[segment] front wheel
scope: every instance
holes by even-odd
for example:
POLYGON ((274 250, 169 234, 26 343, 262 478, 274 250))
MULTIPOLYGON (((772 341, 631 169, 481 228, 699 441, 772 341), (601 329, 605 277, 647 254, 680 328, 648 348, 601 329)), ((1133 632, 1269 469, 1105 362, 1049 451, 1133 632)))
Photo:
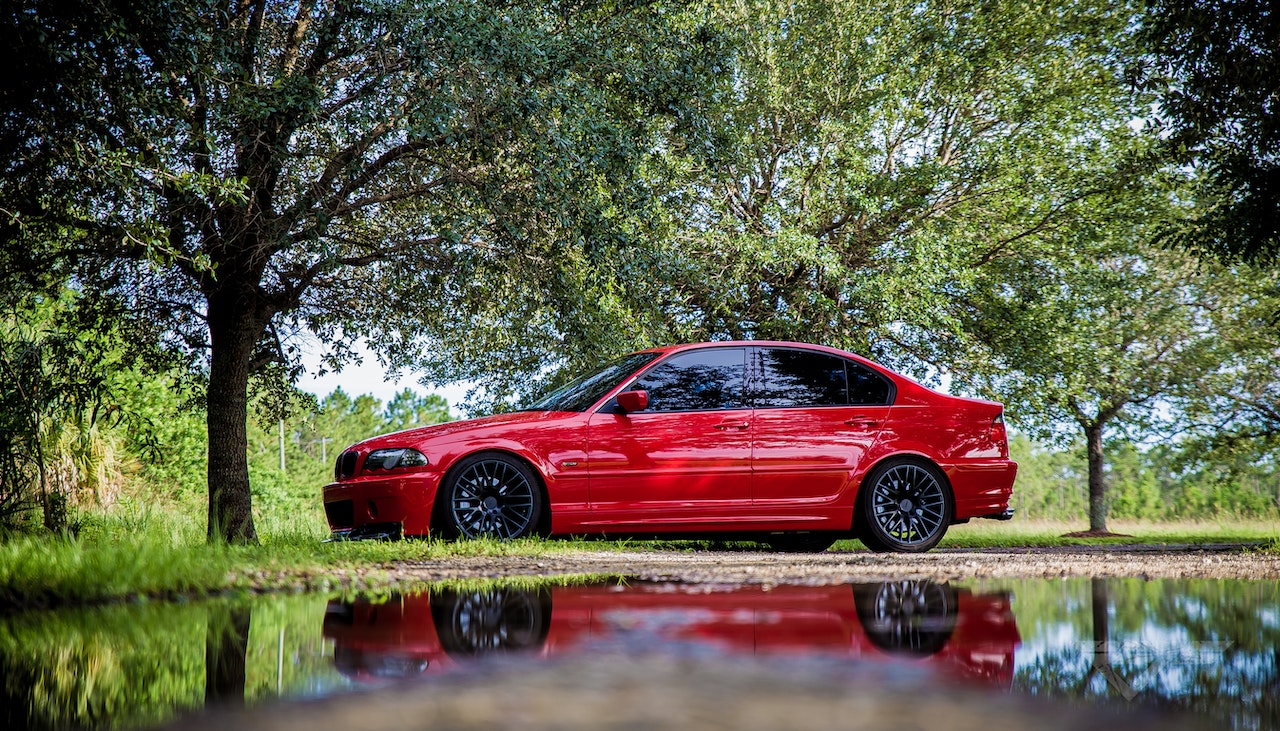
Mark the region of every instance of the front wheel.
POLYGON ((875 551, 922 552, 935 547, 945 534, 950 522, 953 510, 951 493, 945 477, 935 466, 921 462, 904 460, 890 460, 876 467, 864 480, 859 499, 860 536, 864 544, 875 551))
POLYGON ((442 493, 444 513, 450 529, 459 537, 472 538, 487 537, 507 540, 532 535, 536 530, 544 508, 544 500, 537 478, 528 466, 514 458, 499 454, 481 454, 462 460, 446 479, 442 493))

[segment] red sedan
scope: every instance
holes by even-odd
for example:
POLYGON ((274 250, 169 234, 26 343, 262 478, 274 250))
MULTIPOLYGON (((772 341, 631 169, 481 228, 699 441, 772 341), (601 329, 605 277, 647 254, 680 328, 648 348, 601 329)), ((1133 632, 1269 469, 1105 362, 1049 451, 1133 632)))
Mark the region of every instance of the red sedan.
POLYGON ((520 411, 404 431, 372 438, 348 448, 336 461, 335 480, 322 491, 329 524, 338 536, 489 536, 506 539, 535 534, 603 534, 613 536, 707 537, 764 540, 777 550, 823 550, 840 538, 857 537, 874 550, 925 551, 939 543, 949 525, 975 518, 1006 518, 1017 466, 1009 457, 1001 404, 941 394, 856 355, 817 345, 755 341, 690 344, 657 348, 627 355, 571 382, 520 411))

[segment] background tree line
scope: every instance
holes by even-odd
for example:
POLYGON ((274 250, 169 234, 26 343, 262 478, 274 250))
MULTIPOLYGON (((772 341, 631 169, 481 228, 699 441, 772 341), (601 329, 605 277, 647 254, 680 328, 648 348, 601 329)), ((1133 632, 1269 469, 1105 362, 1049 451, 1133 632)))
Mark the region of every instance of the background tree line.
POLYGON ((1221 465, 1255 454, 1266 471, 1279 432, 1276 239, 1276 211, 1274 110, 1253 103, 1277 83, 1275 18, 1266 4, 1234 0, 1229 16, 1250 19, 1247 26, 1218 24, 1196 3, 1061 2, 1032 9, 1009 0, 639 2, 248 0, 172 0, 144 11, 114 0, 82 3, 21 2, 5 13, 3 30, 18 70, 0 91, 0 192, 6 367, 25 376, 6 379, 3 495, 38 492, 48 526, 57 525, 40 424, 119 422, 157 444, 188 438, 140 426, 139 389, 102 374, 168 379, 204 419, 206 455, 188 443, 183 458, 203 463, 210 540, 255 541, 252 506, 272 477, 256 468, 255 404, 268 427, 286 412, 303 334, 319 337, 335 367, 363 340, 390 366, 412 369, 435 384, 464 380, 479 384, 471 410, 503 409, 606 355, 664 342, 739 337, 799 339, 849 348, 923 379, 1006 402, 1011 424, 1049 445, 1085 443, 1090 529, 1106 530, 1109 448, 1160 435, 1221 465))

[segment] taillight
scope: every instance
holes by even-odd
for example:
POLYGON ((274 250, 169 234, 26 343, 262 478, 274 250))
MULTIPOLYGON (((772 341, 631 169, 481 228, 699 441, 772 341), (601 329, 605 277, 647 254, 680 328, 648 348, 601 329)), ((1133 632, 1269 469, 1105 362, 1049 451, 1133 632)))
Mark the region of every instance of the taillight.
POLYGON ((991 441, 998 447, 1001 458, 1007 458, 1009 455, 1008 451, 1007 434, 1006 428, 1003 419, 1003 414, 1001 413, 994 418, 991 426, 990 435, 991 441))

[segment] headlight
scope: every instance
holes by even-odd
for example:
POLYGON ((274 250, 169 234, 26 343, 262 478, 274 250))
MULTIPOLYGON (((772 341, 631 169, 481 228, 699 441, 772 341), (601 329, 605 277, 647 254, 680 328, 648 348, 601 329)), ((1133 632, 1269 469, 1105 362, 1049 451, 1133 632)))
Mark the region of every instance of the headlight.
POLYGON ((429 464, 427 457, 417 450, 406 448, 399 448, 395 449, 381 449, 371 452, 366 458, 364 464, 364 470, 375 470, 380 469, 387 470, 399 467, 405 467, 424 466, 429 464))

